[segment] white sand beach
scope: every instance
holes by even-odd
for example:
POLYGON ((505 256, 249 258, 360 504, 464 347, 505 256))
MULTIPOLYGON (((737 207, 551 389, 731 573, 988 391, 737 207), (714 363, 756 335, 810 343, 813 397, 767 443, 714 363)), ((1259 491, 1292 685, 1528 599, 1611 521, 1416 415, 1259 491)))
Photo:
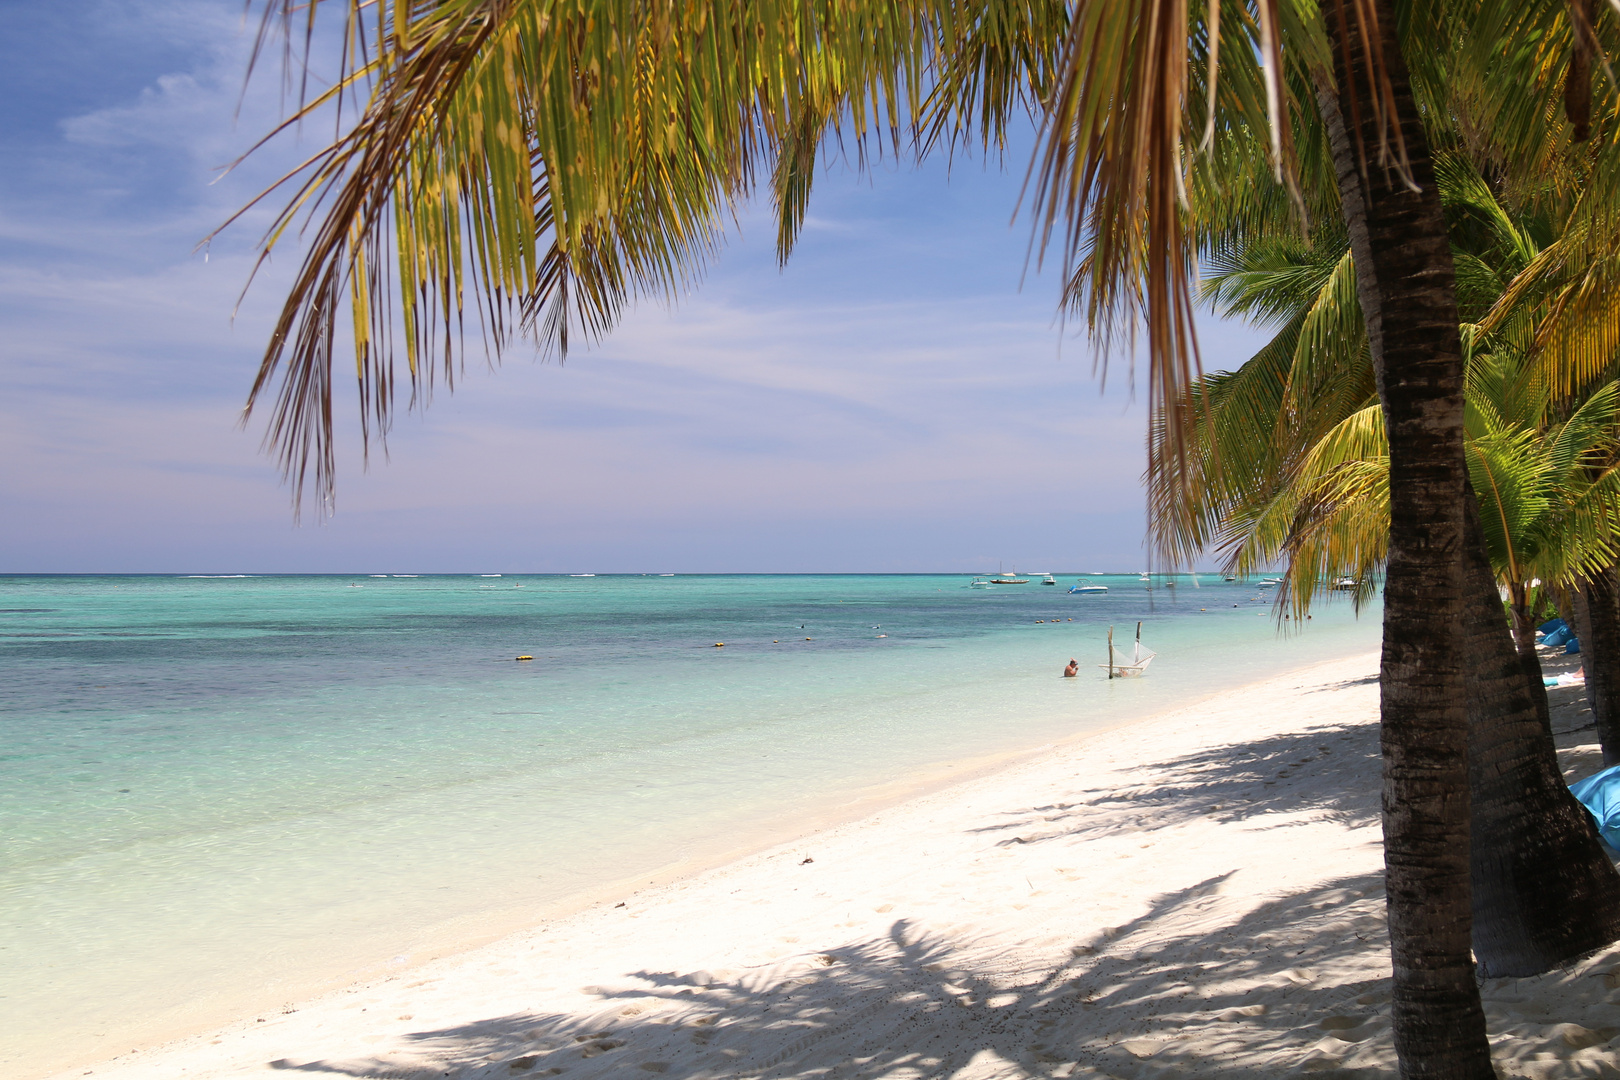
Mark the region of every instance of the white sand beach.
MULTIPOLYGON (((271 1076, 431 1078, 594 1077, 1114 1077, 1129 1080, 1176 1076, 1392 1076, 1379 830, 1375 655, 1362 655, 1282 676, 1134 725, 1051 748, 1015 765, 683 880, 633 893, 487 946, 195 1037, 58 1074, 121 1080, 271 1076)), ((1620 948, 1612 948, 1565 971, 1483 987, 1501 1075, 1546 1079, 1620 1074, 1620 948)), ((1560 736, 1572 771, 1596 768, 1590 729, 1560 736)), ((1559 729, 1581 728, 1579 689, 1555 691, 1559 729)))

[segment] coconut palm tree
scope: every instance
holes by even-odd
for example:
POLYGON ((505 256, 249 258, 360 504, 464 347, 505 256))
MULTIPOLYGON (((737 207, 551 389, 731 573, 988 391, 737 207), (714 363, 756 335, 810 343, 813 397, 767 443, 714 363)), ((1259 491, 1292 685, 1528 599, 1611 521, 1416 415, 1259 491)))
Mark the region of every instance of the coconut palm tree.
MULTIPOLYGON (((298 493, 310 468, 323 507, 332 488, 331 365, 344 306, 351 312, 365 430, 384 433, 396 391, 392 342, 400 342, 413 392, 454 374, 462 320, 475 317, 497 349, 523 331, 560 350, 574 333, 604 333, 628 296, 683 288, 718 245, 722 212, 768 171, 786 252, 803 209, 816 147, 834 127, 894 146, 908 117, 923 116, 928 79, 942 76, 944 129, 987 128, 1021 101, 1038 100, 1048 123, 1034 190, 1035 209, 1072 276, 1071 305, 1107 341, 1132 325, 1145 329, 1156 398, 1170 408, 1173 452, 1164 468, 1181 473, 1187 416, 1181 404, 1196 367, 1191 283, 1196 229, 1184 206, 1189 147, 1221 141, 1270 160, 1296 208, 1316 203, 1296 165, 1290 113, 1316 108, 1349 245, 1388 437, 1390 526, 1382 681, 1386 847, 1397 1044, 1407 1076, 1491 1076, 1469 949, 1468 802, 1464 606, 1466 533, 1462 355, 1453 265, 1418 102, 1428 52, 1451 48, 1457 31, 1440 2, 1399 13, 1393 0, 1350 0, 1332 5, 1215 0, 1201 11, 1180 0, 1077 0, 1073 5, 923 2, 672 4, 610 0, 432 0, 393 5, 348 2, 344 77, 310 107, 358 97, 358 120, 300 175, 266 242, 273 246, 305 208, 316 213, 313 239, 266 355, 252 398, 274 393, 269 434, 298 493)), ((315 19, 316 5, 267 0, 271 20, 315 19)), ((1574 53, 1591 68, 1591 18, 1579 18, 1574 53)), ((1536 17, 1564 29, 1537 42, 1568 42, 1563 16, 1537 3, 1536 17)), ((1581 115, 1579 78, 1569 77, 1571 115, 1581 115)))
MULTIPOLYGON (((1534 334, 1486 334, 1469 325, 1469 464, 1482 513, 1470 525, 1480 562, 1472 572, 1469 698, 1474 954, 1483 972, 1528 974, 1580 954, 1617 933, 1620 901, 1615 876, 1591 838, 1586 816, 1567 794, 1554 758, 1539 662, 1507 641, 1496 596, 1497 582, 1565 577, 1573 565, 1604 565, 1613 533, 1612 479, 1604 475, 1612 444, 1612 389, 1572 417, 1552 417, 1545 366, 1522 351, 1534 334)), ((1220 309, 1277 324, 1276 338, 1238 370, 1203 380, 1189 405, 1198 417, 1187 458, 1194 485, 1157 484, 1153 489, 1158 542, 1183 559, 1205 549, 1225 550, 1228 570, 1245 571, 1286 561, 1282 602, 1303 617, 1318 587, 1348 573, 1368 587, 1385 556, 1388 523, 1386 439, 1377 402, 1344 237, 1330 219, 1310 237, 1249 231, 1240 216, 1228 235, 1211 228, 1206 291, 1220 309)), ((1493 310, 1515 268, 1528 273, 1537 245, 1531 233, 1556 231, 1550 224, 1509 216, 1469 163, 1454 154, 1440 158, 1437 171, 1460 268, 1464 312, 1473 316, 1493 310)))

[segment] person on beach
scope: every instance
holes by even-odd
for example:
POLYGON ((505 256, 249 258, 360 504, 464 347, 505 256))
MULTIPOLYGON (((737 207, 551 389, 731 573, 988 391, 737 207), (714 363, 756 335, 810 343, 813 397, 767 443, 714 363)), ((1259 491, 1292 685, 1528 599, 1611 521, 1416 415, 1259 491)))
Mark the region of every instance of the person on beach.
POLYGON ((1063 672, 1063 677, 1077 677, 1078 671, 1078 664, 1076 659, 1071 658, 1063 672))

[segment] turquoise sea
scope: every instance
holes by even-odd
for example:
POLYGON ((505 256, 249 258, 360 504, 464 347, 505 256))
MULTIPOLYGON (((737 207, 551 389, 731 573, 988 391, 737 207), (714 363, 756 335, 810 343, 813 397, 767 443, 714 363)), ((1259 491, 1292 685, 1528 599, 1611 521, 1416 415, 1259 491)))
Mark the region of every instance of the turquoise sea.
POLYGON ((1377 647, 1380 612, 1324 603, 1303 633, 1279 632, 1266 591, 1206 576, 1148 590, 1136 575, 1091 576, 1108 594, 1069 595, 1072 572, 1055 588, 1031 583, 972 590, 966 576, 163 576, 0 577, 0 1016, 0 1074, 23 1077, 169 1038, 486 941, 567 909, 833 822, 1040 745, 1110 726, 1292 668, 1377 647), (1138 619, 1157 658, 1145 679, 1108 682, 1102 669, 1107 626, 1128 640, 1138 619), (1080 679, 1059 677, 1071 655, 1081 661, 1080 679))

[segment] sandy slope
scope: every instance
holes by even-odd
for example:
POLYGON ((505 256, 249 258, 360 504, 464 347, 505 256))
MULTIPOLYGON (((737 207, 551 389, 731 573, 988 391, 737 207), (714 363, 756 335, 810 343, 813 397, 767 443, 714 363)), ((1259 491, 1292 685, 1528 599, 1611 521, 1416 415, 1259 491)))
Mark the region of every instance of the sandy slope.
MULTIPOLYGON (((1173 1076, 1392 1076, 1377 809, 1375 657, 1366 655, 1292 674, 1087 741, 682 882, 641 892, 465 955, 194 1039, 94 1066, 94 1076, 127 1079, 287 1075, 418 1078, 660 1076, 1168 1077, 1173 1076)), ((1565 972, 1484 988, 1502 1074, 1546 1078, 1620 1074, 1620 949, 1612 949, 1565 972)), ((1564 707, 1560 727, 1579 727, 1578 707, 1564 707)), ((1588 772, 1594 747, 1574 750, 1588 772)), ((1574 748, 1591 732, 1563 737, 1574 748)))

